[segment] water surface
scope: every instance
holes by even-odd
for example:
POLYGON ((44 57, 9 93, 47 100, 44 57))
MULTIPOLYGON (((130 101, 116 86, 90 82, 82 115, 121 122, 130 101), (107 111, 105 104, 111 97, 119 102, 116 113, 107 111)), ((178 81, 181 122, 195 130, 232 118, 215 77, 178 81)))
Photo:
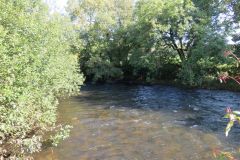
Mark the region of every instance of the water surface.
POLYGON ((212 154, 212 150, 217 148, 228 151, 235 149, 240 145, 240 127, 234 127, 227 139, 224 135, 224 130, 227 120, 223 119, 224 113, 227 106, 238 109, 240 102, 240 94, 226 91, 192 90, 184 90, 169 86, 115 85, 90 85, 82 88, 81 95, 62 102, 59 107, 59 122, 72 125, 74 127, 71 132, 70 138, 61 143, 57 148, 44 150, 35 157, 38 160, 118 160, 206 160, 213 159, 212 154))

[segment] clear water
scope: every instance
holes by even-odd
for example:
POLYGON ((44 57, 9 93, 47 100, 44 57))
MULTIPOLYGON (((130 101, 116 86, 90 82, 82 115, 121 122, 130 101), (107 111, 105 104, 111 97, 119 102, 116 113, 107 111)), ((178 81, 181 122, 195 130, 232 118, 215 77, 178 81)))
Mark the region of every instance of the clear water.
POLYGON ((227 121, 223 118, 227 105, 235 109, 240 109, 240 93, 235 93, 226 91, 194 90, 184 90, 173 87, 166 86, 118 85, 90 85, 82 88, 81 95, 61 102, 59 109, 59 122, 66 124, 70 124, 74 127, 71 132, 70 138, 61 143, 57 148, 52 149, 48 148, 35 155, 36 160, 130 160, 206 160, 213 159, 212 154, 212 150, 217 148, 223 150, 230 151, 236 149, 240 144, 240 127, 236 126, 230 133, 228 139, 224 135, 224 131, 227 121))

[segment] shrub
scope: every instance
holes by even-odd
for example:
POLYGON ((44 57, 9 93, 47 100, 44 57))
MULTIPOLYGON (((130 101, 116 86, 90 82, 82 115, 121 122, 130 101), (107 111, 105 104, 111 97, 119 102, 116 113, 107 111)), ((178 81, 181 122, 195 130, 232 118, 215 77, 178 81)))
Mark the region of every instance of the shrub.
POLYGON ((40 0, 0 0, 0 91, 0 159, 5 158, 21 157, 27 154, 40 151, 42 143, 45 139, 43 136, 46 132, 51 131, 55 128, 56 118, 56 111, 58 103, 58 98, 64 96, 69 96, 79 91, 79 85, 82 84, 83 78, 78 69, 77 56, 70 52, 70 44, 74 37, 72 37, 72 29, 68 22, 59 16, 49 15, 47 9, 40 0))
POLYGON ((113 66, 113 64, 108 60, 104 60, 99 56, 95 55, 97 56, 92 56, 86 63, 86 74, 89 78, 90 76, 92 81, 93 79, 93 82, 102 81, 110 80, 114 80, 121 79, 123 74, 121 69, 113 66))

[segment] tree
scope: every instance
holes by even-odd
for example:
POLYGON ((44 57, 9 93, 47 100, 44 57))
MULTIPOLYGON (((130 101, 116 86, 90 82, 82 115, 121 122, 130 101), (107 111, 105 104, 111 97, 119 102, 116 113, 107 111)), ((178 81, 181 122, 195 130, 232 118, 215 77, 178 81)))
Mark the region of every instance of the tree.
POLYGON ((81 53, 80 56, 81 67, 83 71, 87 77, 96 81, 99 80, 104 80, 114 78, 118 78, 122 76, 122 72, 119 66, 121 64, 122 58, 126 52, 122 52, 119 50, 115 51, 117 50, 113 47, 121 48, 118 43, 124 39, 123 34, 118 34, 121 32, 123 33, 125 28, 131 23, 133 3, 133 0, 122 0, 118 1, 114 0, 100 0, 96 1, 90 0, 71 0, 68 4, 68 10, 73 20, 79 27, 77 28, 79 37, 83 42, 83 47, 77 52, 81 53))
POLYGON ((204 30, 209 20, 209 17, 205 17, 200 11, 194 4, 191 0, 179 0, 175 1, 175 0, 166 1, 146 0, 140 0, 137 4, 137 9, 136 13, 140 23, 147 23, 151 25, 154 31, 156 41, 162 45, 166 47, 170 47, 175 50, 178 54, 181 61, 185 61, 191 54, 190 50, 192 46, 193 46, 197 39, 199 34, 204 30))
MULTIPOLYGON (((180 75, 180 79, 183 80, 198 74, 197 70, 190 67, 196 68, 201 67, 208 75, 207 68, 203 69, 203 63, 195 65, 198 61, 213 60, 212 64, 218 64, 216 60, 223 51, 226 43, 224 38, 231 29, 232 22, 228 16, 222 18, 222 15, 229 15, 226 8, 230 6, 227 0, 209 0, 198 1, 196 0, 140 0, 136 1, 130 0, 122 0, 118 1, 114 0, 100 0, 96 1, 88 0, 70 0, 68 9, 73 21, 77 26, 77 31, 82 44, 79 50, 80 56, 81 68, 89 80, 99 81, 116 80, 124 78, 136 80, 157 79, 161 79, 165 77, 164 72, 169 72, 167 67, 171 68, 171 80, 180 75), (223 44, 220 48, 216 43, 223 44), (185 71, 192 71, 195 73, 188 73, 185 71), (183 71, 178 75, 178 71, 183 71), (216 39, 215 43, 211 41, 216 39), (223 23, 221 19, 225 20, 223 23)), ((211 76, 217 74, 210 72, 211 76)), ((217 72, 216 66, 215 69, 210 69, 217 72)))

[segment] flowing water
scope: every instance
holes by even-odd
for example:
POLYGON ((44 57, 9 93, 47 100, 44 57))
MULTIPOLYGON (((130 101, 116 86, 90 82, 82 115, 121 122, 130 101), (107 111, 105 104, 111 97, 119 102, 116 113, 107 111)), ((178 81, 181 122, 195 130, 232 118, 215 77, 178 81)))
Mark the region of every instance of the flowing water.
POLYGON ((224 131, 227 121, 223 118, 227 105, 237 110, 240 105, 240 93, 235 93, 226 91, 194 90, 184 90, 169 86, 115 85, 90 85, 82 88, 81 95, 62 102, 59 107, 59 122, 72 125, 74 127, 69 138, 61 143, 57 148, 51 149, 45 149, 41 152, 35 155, 36 160, 126 160, 208 160, 213 159, 212 154, 212 150, 217 148, 228 151, 240 147, 240 128, 236 125, 230 133, 229 137, 224 137, 224 131))

